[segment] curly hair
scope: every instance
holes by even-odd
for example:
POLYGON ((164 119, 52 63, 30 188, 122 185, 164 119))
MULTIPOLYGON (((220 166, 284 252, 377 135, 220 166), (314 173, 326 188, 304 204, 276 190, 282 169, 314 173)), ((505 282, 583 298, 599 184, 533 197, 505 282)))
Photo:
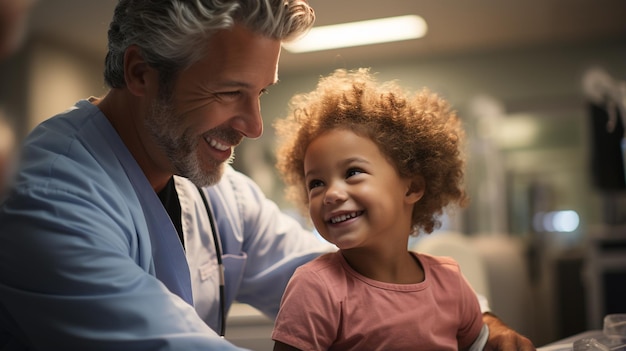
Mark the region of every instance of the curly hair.
POLYGON ((336 70, 333 74, 321 78, 316 89, 308 93, 295 95, 289 102, 289 112, 286 118, 275 120, 274 125, 278 137, 277 158, 277 168, 286 185, 287 198, 293 201, 304 214, 308 207, 308 195, 304 178, 304 158, 307 147, 318 136, 332 129, 345 129, 372 140, 395 168, 401 177, 425 182, 424 196, 415 204, 412 215, 413 235, 421 231, 429 233, 441 226, 440 217, 445 207, 453 203, 465 208, 469 200, 463 186, 465 160, 461 148, 464 136, 461 122, 445 100, 425 88, 414 94, 407 92, 393 80, 379 84, 369 69, 362 68, 354 71, 336 70))
POLYGON ((239 23, 254 32, 270 38, 285 41, 292 40, 307 32, 313 25, 315 18, 314 11, 305 0, 119 0, 108 30, 108 52, 105 59, 104 79, 108 87, 121 88, 125 86, 124 73, 124 55, 127 48, 132 45, 138 45, 148 63, 159 71, 162 84, 169 84, 177 73, 195 62, 205 54, 205 43, 215 31, 233 27, 234 23, 239 23))

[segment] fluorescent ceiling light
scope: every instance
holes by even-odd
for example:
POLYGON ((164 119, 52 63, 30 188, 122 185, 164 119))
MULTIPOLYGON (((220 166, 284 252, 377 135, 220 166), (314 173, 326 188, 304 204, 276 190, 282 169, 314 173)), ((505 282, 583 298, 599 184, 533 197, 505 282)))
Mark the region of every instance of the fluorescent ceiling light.
POLYGON ((427 31, 427 27, 426 23, 422 17, 414 15, 401 16, 347 23, 326 26, 314 27, 303 37, 293 42, 283 44, 284 48, 291 52, 296 53, 325 50, 346 47, 350 47, 405 40, 420 38, 424 36, 427 31))

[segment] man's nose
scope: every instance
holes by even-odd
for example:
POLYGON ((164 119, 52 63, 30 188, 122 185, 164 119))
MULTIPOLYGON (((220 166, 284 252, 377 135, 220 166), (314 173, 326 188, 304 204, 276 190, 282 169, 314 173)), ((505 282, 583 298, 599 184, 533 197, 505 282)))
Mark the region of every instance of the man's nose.
POLYGON ((238 117, 232 122, 232 127, 237 130, 243 135, 248 138, 255 139, 260 137, 263 132, 263 122, 261 113, 260 100, 252 98, 248 100, 243 106, 238 117))

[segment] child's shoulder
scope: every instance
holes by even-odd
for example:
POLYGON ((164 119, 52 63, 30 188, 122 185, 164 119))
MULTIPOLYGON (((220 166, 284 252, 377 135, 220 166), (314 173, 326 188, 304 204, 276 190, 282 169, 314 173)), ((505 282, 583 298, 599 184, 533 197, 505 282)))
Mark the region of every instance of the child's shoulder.
POLYGON ((320 283, 326 286, 343 286, 342 282, 345 282, 348 276, 341 262, 342 258, 340 253, 335 252, 321 255, 315 259, 297 268, 291 279, 293 281, 297 281, 299 282, 306 281, 310 284, 314 282, 320 283))
POLYGON ((339 251, 327 253, 320 256, 316 258, 311 261, 304 264, 297 269, 298 271, 303 272, 317 272, 330 269, 339 267, 341 264, 341 257, 339 251))
POLYGON ((447 256, 437 256, 425 253, 421 253, 413 252, 413 253, 418 259, 422 265, 435 266, 446 266, 459 267, 458 262, 454 258, 447 256))

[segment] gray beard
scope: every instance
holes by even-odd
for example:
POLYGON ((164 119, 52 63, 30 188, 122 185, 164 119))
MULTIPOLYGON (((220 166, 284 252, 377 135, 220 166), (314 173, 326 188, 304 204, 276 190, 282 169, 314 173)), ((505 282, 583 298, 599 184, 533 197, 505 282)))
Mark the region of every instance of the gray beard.
MULTIPOLYGON (((198 144, 200 138, 189 130, 182 130, 178 122, 181 116, 175 114, 173 106, 165 99, 160 98, 156 101, 154 101, 145 120, 145 126, 156 143, 165 153, 167 158, 174 168, 175 174, 187 178, 197 186, 202 187, 213 185, 219 182, 224 172, 225 164, 220 162, 211 162, 202 164, 197 156, 198 144)), ((227 162, 232 162, 234 153, 227 162)))

